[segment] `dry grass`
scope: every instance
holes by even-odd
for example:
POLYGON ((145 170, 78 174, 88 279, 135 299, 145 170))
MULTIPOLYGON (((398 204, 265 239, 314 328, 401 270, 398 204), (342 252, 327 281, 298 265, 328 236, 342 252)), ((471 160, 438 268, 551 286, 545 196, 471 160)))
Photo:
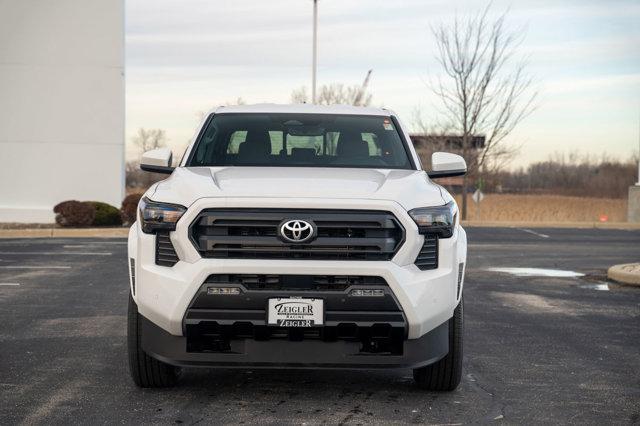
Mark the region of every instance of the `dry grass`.
MULTIPOLYGON (((485 197, 480 206, 480 214, 478 215, 476 204, 469 197, 468 202, 469 210, 468 219, 486 221, 519 221, 542 222, 598 222, 601 216, 606 215, 608 222, 625 222, 627 214, 627 200, 548 195, 485 194, 485 197)), ((456 199, 460 206, 461 198, 458 194, 456 199)))

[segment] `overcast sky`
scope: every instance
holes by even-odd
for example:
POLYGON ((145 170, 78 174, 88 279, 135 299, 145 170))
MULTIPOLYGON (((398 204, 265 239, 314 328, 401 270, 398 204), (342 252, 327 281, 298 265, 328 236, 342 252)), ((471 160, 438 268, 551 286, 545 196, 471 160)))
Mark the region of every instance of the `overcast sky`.
MULTIPOLYGON (((131 0, 126 2, 127 143, 139 127, 165 129, 176 154, 180 154, 195 131, 201 112, 241 97, 249 103, 269 102, 289 103, 292 89, 310 85, 312 0, 131 0)), ((531 74, 536 78, 540 93, 538 108, 511 136, 509 142, 522 145, 515 166, 545 159, 555 152, 579 152, 592 155, 606 154, 623 160, 637 150, 640 115, 640 1, 622 1, 557 1, 535 0, 503 1, 495 0, 492 7, 498 14, 509 8, 509 28, 526 30, 526 39, 519 50, 529 57, 531 74)), ((430 25, 450 21, 455 14, 473 13, 487 5, 482 1, 395 0, 319 0, 319 51, 318 84, 334 83, 360 84, 369 68, 373 70, 370 86, 374 105, 389 107, 397 112, 406 124, 413 125, 415 111, 419 108, 426 123, 434 120, 437 101, 428 87, 429 76, 440 72, 434 58, 434 40, 429 31, 430 25)))

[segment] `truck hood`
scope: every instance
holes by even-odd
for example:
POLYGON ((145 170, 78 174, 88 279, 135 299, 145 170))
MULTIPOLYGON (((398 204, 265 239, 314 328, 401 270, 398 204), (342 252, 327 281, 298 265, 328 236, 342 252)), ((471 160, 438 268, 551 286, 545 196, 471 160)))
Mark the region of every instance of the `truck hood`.
POLYGON ((160 182, 149 190, 148 195, 152 200, 189 206, 198 199, 214 197, 231 198, 243 197, 260 198, 311 198, 389 200, 397 202, 407 209, 418 207, 442 205, 447 201, 441 187, 431 182, 424 171, 406 170, 339 168, 220 167, 178 167, 168 179, 160 182))

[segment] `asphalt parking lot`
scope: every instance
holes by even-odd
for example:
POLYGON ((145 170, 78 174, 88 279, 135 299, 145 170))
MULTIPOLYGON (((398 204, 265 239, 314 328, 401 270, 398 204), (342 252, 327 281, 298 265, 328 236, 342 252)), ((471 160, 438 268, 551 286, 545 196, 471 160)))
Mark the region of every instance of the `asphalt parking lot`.
POLYGON ((140 390, 133 385, 128 376, 125 338, 127 293, 126 242, 119 239, 24 239, 0 240, 0 424, 69 423, 98 424, 127 423, 247 423, 332 423, 438 423, 502 422, 510 424, 545 423, 640 423, 640 289, 606 283, 605 269, 612 264, 636 261, 640 258, 640 230, 475 228, 468 229, 470 246, 465 292, 465 348, 463 384, 453 393, 429 393, 414 388, 410 371, 188 370, 176 389, 140 390), (545 268, 583 273, 584 277, 521 276, 486 269, 503 267, 545 268))

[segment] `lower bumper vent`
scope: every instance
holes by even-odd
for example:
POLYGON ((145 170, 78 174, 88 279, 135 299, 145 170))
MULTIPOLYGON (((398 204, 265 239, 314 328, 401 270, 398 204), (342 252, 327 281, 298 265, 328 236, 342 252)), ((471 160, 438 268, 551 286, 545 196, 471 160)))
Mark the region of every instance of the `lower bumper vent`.
POLYGON ((414 263, 421 270, 432 270, 438 268, 438 236, 428 234, 424 236, 424 242, 422 247, 414 263))
POLYGON ((132 288, 132 292, 134 296, 136 291, 135 270, 135 261, 134 257, 129 259, 130 263, 130 276, 132 288))
POLYGON ((301 340, 318 340, 326 342, 343 341, 360 341, 360 353, 385 353, 397 355, 402 354, 403 343, 406 338, 408 329, 405 316, 388 283, 382 277, 353 275, 343 276, 336 275, 214 274, 207 278, 190 304, 183 320, 183 328, 187 341, 187 352, 229 352, 234 341, 244 339, 260 341, 276 339, 301 340), (269 298, 287 298, 289 297, 322 298, 324 303, 324 321, 322 326, 307 328, 276 327, 267 323, 267 309, 269 298), (237 290, 221 292, 210 291, 221 288, 237 290))
POLYGON ((460 297, 462 280, 463 280, 464 265, 464 263, 459 263, 458 275, 457 284, 457 299, 461 298, 460 297))
POLYGON ((156 236, 156 256, 155 263, 158 265, 171 267, 175 265, 179 260, 178 256, 172 243, 168 232, 159 232, 156 236))

